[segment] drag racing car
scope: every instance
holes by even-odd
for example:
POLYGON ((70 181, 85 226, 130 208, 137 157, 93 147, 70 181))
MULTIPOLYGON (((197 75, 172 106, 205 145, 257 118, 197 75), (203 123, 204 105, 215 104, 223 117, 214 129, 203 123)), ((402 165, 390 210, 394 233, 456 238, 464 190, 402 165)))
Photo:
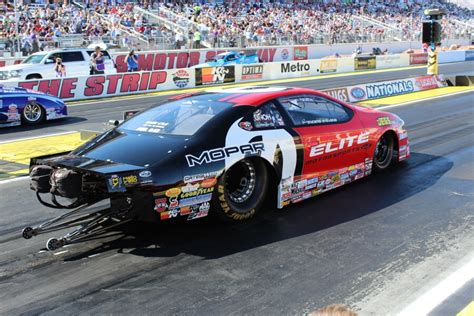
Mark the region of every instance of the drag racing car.
POLYGON ((21 125, 22 123, 26 125, 36 125, 45 120, 50 120, 62 118, 67 116, 67 108, 63 101, 56 97, 37 91, 15 87, 7 87, 0 85, 0 127, 15 126, 21 125))
POLYGON ((231 51, 232 52, 227 52, 216 55, 213 59, 210 60, 205 63, 194 66, 194 68, 208 67, 223 66, 241 64, 248 64, 259 63, 259 56, 255 53, 251 55, 247 55, 243 52, 239 52, 231 51))
MULTIPOLYGON (((88 222, 64 238, 48 240, 47 249, 55 249, 89 235, 102 223, 109 222, 115 226, 133 219, 149 221, 160 221, 176 218, 194 220, 211 214, 225 221, 245 221, 263 211, 267 202, 279 208, 301 201, 388 168, 394 163, 407 159, 410 155, 407 134, 403 127, 404 122, 396 115, 343 102, 315 90, 298 88, 270 87, 242 87, 175 96, 161 104, 139 113, 67 154, 32 159, 30 168, 31 186, 42 204, 57 208, 73 209, 74 214, 104 200, 110 201, 109 209, 89 214, 88 222), (45 194, 50 194, 52 201, 45 201, 45 194)), ((26 238, 67 225, 60 223, 67 214, 36 227, 26 227, 22 234, 26 238)))

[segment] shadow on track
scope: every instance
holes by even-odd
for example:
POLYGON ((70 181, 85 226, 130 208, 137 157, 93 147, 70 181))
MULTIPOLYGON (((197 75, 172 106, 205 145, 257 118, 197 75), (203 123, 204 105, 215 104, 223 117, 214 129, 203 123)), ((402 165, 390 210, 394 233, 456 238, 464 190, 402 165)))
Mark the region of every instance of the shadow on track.
POLYGON ((171 257, 183 253, 199 256, 208 259, 218 258, 272 243, 320 231, 376 212, 395 204, 431 187, 447 172, 452 168, 453 163, 446 158, 423 154, 412 153, 410 160, 395 167, 382 174, 375 174, 364 179, 319 196, 280 210, 268 209, 263 215, 251 222, 229 225, 225 225, 212 219, 205 219, 192 222, 165 222, 155 225, 140 223, 134 223, 122 228, 119 232, 120 237, 88 251, 70 256, 67 261, 79 260, 91 255, 111 250, 146 257, 171 257))
POLYGON ((55 120, 45 121, 35 126, 30 126, 24 125, 4 128, 0 129, 0 134, 8 134, 21 132, 36 131, 47 129, 53 127, 79 123, 88 120, 86 118, 78 117, 68 117, 66 118, 62 118, 55 120))

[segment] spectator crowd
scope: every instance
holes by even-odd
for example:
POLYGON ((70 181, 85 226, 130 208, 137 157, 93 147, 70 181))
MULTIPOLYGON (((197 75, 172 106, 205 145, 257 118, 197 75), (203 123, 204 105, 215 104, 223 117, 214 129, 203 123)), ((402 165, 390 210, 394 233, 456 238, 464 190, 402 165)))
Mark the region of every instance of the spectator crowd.
POLYGON ((153 4, 153 8, 161 9, 162 16, 170 18, 169 10, 175 15, 192 21, 198 31, 205 34, 208 40, 216 47, 220 42, 235 42, 241 40, 237 44, 248 46, 280 44, 288 43, 295 44, 330 43, 345 42, 397 40, 416 40, 420 38, 423 10, 427 8, 442 8, 447 10, 448 14, 442 23, 445 37, 452 38, 466 37, 471 33, 474 20, 473 11, 445 1, 407 0, 384 0, 380 1, 358 0, 287 1, 282 3, 238 1, 233 0, 220 3, 206 3, 201 5, 191 1, 163 1, 153 4))
MULTIPOLYGON (((266 2, 233 0, 227 1, 198 3, 187 0, 172 1, 166 0, 143 0, 134 4, 92 0, 79 5, 66 2, 47 6, 20 4, 18 8, 19 14, 18 32, 20 39, 21 50, 27 53, 38 51, 45 45, 58 46, 67 39, 75 37, 88 43, 97 38, 109 37, 121 46, 133 47, 131 39, 135 38, 145 42, 155 38, 161 38, 174 42, 174 47, 179 48, 191 44, 198 48, 205 42, 215 47, 236 46, 244 47, 262 45, 355 42, 378 42, 390 40, 416 40, 420 38, 423 13, 426 6, 447 9, 448 15, 442 22, 444 36, 450 38, 468 37, 471 33, 474 20, 473 11, 442 0, 429 1, 423 0, 335 0, 266 2), (164 24, 150 23, 149 13, 180 26, 174 29, 164 24), (145 10, 134 10, 135 5, 145 10)), ((0 41, 5 42, 6 48, 12 47, 16 34, 15 18, 12 9, 4 7, 4 14, 0 20, 0 41)))

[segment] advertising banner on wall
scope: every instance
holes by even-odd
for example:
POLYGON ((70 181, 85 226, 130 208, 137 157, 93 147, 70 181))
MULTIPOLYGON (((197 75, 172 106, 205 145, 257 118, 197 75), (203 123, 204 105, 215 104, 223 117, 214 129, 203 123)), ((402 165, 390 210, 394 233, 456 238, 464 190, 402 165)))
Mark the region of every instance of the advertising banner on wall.
POLYGON ((219 66, 216 67, 195 68, 195 78, 196 86, 221 84, 235 82, 235 66, 219 66))
POLYGON ((342 101, 356 102, 392 96, 437 88, 445 87, 446 83, 441 80, 436 76, 422 76, 420 77, 380 82, 346 87, 345 88, 321 90, 324 92, 342 101))
POLYGON ((426 53, 412 53, 414 54, 409 54, 410 56, 410 65, 426 65, 428 61, 428 54, 426 53))
POLYGON ((355 57, 354 60, 354 66, 355 70, 359 70, 376 69, 376 58, 375 56, 371 56, 369 57, 355 57))
POLYGON ((320 72, 323 73, 333 73, 337 71, 338 61, 338 59, 322 59, 320 63, 320 72))
POLYGON ((263 78, 263 73, 264 65, 262 64, 259 64, 255 65, 242 65, 241 68, 241 75, 240 79, 241 81, 245 81, 258 80, 263 78))
POLYGON ((293 60, 307 60, 308 58, 308 46, 297 46, 293 47, 293 56, 294 56, 293 60))
POLYGON ((474 50, 469 50, 465 51, 465 61, 473 61, 474 59, 474 50))
POLYGON ((20 82, 8 82, 4 84, 7 86, 16 86, 41 91, 61 98, 66 101, 79 100, 91 98, 100 98, 132 94, 145 93, 166 90, 175 90, 182 87, 194 86, 194 73, 187 69, 182 71, 173 70, 165 71, 142 72, 128 73, 109 75, 101 75, 47 79, 31 80, 20 82))

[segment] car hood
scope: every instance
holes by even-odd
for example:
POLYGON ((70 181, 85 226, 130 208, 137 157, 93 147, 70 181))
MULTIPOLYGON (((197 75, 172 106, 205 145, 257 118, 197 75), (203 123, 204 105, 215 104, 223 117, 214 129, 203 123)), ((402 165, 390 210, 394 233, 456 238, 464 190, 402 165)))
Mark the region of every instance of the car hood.
POLYGON ((0 71, 4 71, 21 70, 31 68, 35 66, 36 65, 41 65, 39 64, 15 64, 17 65, 13 65, 5 66, 0 68, 0 71))
POLYGON ((184 136, 166 135, 146 133, 142 133, 130 131, 121 131, 117 129, 113 129, 95 138, 72 152, 72 155, 74 155, 96 160, 112 162, 118 164, 122 164, 143 167, 153 166, 165 160, 176 162, 176 153, 182 152, 185 147, 189 137, 184 136))

